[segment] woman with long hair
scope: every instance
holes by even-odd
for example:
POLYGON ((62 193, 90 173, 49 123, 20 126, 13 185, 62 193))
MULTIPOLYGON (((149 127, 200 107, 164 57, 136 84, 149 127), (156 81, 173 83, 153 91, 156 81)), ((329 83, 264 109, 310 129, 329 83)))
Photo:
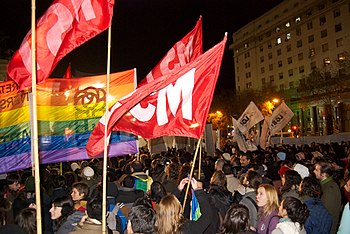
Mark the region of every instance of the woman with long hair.
POLYGON ((297 198, 299 198, 298 188, 300 183, 302 179, 299 173, 293 170, 288 170, 282 175, 281 180, 282 185, 281 190, 281 200, 282 200, 287 197, 290 196, 297 198))
POLYGON ((256 233, 251 230, 251 229, 249 217, 249 211, 247 207, 243 205, 239 204, 235 204, 230 207, 226 214, 222 224, 220 234, 245 234, 256 233))
POLYGON ((148 192, 148 196, 152 203, 152 206, 157 212, 159 208, 159 203, 163 197, 164 197, 168 194, 167 193, 164 187, 161 183, 157 181, 153 181, 153 182, 149 191, 148 192))
POLYGON ((257 229, 257 233, 262 234, 269 234, 275 229, 278 222, 279 222, 278 211, 279 206, 278 205, 278 198, 277 191, 274 186, 267 184, 261 184, 258 189, 256 198, 257 204, 259 208, 258 220, 257 229))
MULTIPOLYGON (((202 184, 198 182, 192 177, 191 183, 192 187, 195 191, 195 194, 198 200, 201 211, 201 217, 196 221, 188 220, 183 217, 182 212, 182 207, 178 199, 173 195, 168 195, 163 198, 160 202, 155 225, 157 233, 162 234, 175 234, 180 233, 184 234, 189 233, 202 233, 207 230, 211 222, 213 215, 212 216, 209 200, 206 195, 202 188, 202 184)), ((184 187, 190 180, 186 178, 181 181, 181 182, 178 188, 181 192, 184 187)))
POLYGON ((65 234, 70 232, 73 231, 77 223, 81 221, 81 220, 84 215, 84 213, 79 211, 74 211, 73 206, 73 201, 67 196, 63 197, 61 197, 56 199, 52 202, 52 206, 50 210, 51 216, 52 221, 53 219, 53 230, 55 234, 65 234))
POLYGON ((280 220, 276 227, 276 229, 272 231, 272 234, 291 234, 289 233, 298 234, 306 234, 306 229, 305 231, 304 225, 308 217, 309 213, 307 206, 301 202, 298 198, 292 197, 286 197, 281 203, 279 208, 279 212, 280 220))
POLYGON ((22 210, 21 210, 15 219, 15 224, 16 224, 20 227, 28 234, 34 234, 37 232, 36 219, 36 209, 32 208, 26 208, 22 210))

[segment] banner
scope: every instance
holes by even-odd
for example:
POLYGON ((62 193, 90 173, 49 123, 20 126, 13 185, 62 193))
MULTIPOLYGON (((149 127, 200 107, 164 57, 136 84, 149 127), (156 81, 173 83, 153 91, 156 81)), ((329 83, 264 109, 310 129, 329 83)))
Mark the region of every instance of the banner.
MULTIPOLYGON (((38 119, 39 153, 41 163, 49 163, 89 159, 85 147, 91 132, 105 111, 105 75, 80 78, 62 79, 51 78, 42 83, 37 86, 37 105, 38 119)), ((5 88, 0 96, 0 173, 32 167, 31 156, 30 119, 29 98, 31 94, 27 89, 16 93, 10 88, 5 88)), ((136 83, 134 70, 131 70, 122 72, 111 74, 110 85, 110 95, 108 99, 118 100, 123 96, 134 90, 136 83)), ((116 156, 137 153, 138 149, 135 136, 124 133, 113 133, 111 137, 111 142, 109 156, 116 156)), ((15 87, 17 86, 13 81, 5 83, 5 87, 15 87)))
POLYGON ((226 41, 226 35, 224 40, 205 53, 192 62, 184 66, 176 72, 170 75, 157 79, 138 88, 132 93, 118 102, 102 117, 97 126, 92 133, 87 146, 88 155, 95 155, 103 151, 104 135, 104 125, 106 114, 110 115, 108 125, 108 135, 113 130, 129 132, 147 138, 153 138, 163 136, 185 136, 197 138, 201 137, 205 126, 207 115, 209 110, 220 68, 222 58, 226 41), (140 103, 140 108, 131 110, 137 103, 140 103))
MULTIPOLYGON (((100 33, 110 26, 113 13, 114 0, 55 0, 52 4, 40 19, 38 19, 36 26, 36 41, 37 83, 40 83, 47 79, 60 60, 71 51, 100 33)), ((31 67, 31 31, 29 31, 22 43, 18 51, 16 51, 8 65, 7 70, 7 74, 8 78, 14 80, 19 86, 21 90, 25 88, 31 87, 32 74, 31 67)))
POLYGON ((234 129, 234 141, 236 141, 238 145, 239 149, 245 153, 248 151, 253 151, 257 150, 257 148, 255 144, 240 131, 238 127, 239 123, 236 119, 232 118, 234 129))
POLYGON ((260 144, 259 144, 261 148, 265 150, 269 145, 270 133, 269 125, 270 119, 270 117, 266 116, 265 115, 265 119, 263 123, 261 133, 260 140, 260 144))
POLYGON ((284 101, 273 111, 273 112, 271 117, 269 126, 270 132, 271 135, 282 130, 287 124, 290 121, 294 114, 290 108, 286 105, 284 101))
POLYGON ((241 133, 247 135, 249 129, 264 119, 264 117, 258 108, 255 104, 252 100, 245 110, 238 120, 237 123, 238 124, 237 126, 241 133))

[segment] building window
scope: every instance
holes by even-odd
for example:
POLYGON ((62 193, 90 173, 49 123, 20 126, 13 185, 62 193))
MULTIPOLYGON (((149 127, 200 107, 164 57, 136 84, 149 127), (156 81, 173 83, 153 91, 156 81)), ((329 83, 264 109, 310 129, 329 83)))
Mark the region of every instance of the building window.
POLYGON ((340 15, 340 9, 335 9, 333 12, 334 18, 341 16, 340 15))
POLYGON ((249 46, 249 43, 245 43, 244 46, 246 48, 250 47, 249 46))
POLYGON ((265 73, 265 67, 261 67, 261 72, 262 74, 265 73))
POLYGON ((240 91, 240 86, 238 86, 238 91, 240 91))
POLYGON ((291 33, 290 32, 286 34, 286 41, 290 40, 292 37, 291 38, 291 33))
POLYGON ((236 59, 236 63, 239 63, 238 56, 236 59))
POLYGON ((336 40, 336 44, 338 48, 339 47, 343 46, 343 38, 340 38, 336 40))
POLYGON ((306 12, 306 16, 308 17, 312 15, 312 10, 311 9, 306 12))
POLYGON ((309 37, 308 35, 308 42, 310 43, 314 41, 314 35, 310 35, 309 37))
POLYGON ((301 36, 302 33, 301 28, 302 27, 297 27, 296 30, 296 34, 297 36, 301 36))
POLYGON ((289 69, 288 72, 289 76, 293 76, 293 69, 289 69))
POLYGON ((305 86, 305 78, 301 78, 303 79, 299 79, 299 85, 301 86, 305 86))
POLYGON ((292 64, 292 57, 290 57, 287 59, 288 63, 288 64, 292 64))
POLYGON ((299 53, 298 56, 298 60, 300 60, 298 61, 303 60, 303 53, 299 53))
POLYGON ((263 46, 260 46, 260 52, 263 52, 263 46))
POLYGON ((282 40, 281 37, 278 37, 276 40, 276 44, 279 45, 277 44, 281 44, 282 40))
POLYGON ((273 64, 269 64, 269 70, 272 71, 273 69, 273 64))
POLYGON ((264 61, 264 56, 261 56, 260 58, 260 62, 263 63, 264 61))
POLYGON ((304 65, 300 66, 299 67, 299 73, 304 73, 304 65))
POLYGON ((339 24, 336 24, 335 27, 335 32, 338 32, 342 30, 342 26, 340 22, 339 24))
POLYGON ((281 55, 281 49, 279 49, 278 48, 277 53, 278 56, 281 55))
POLYGON ((280 84, 280 91, 283 91, 284 89, 284 84, 280 84))
POLYGON ((262 82, 263 87, 264 86, 266 82, 265 78, 261 78, 263 79, 261 80, 262 82))
POLYGON ((280 32, 281 28, 280 30, 280 27, 276 27, 275 31, 276 33, 280 32))
POLYGON ((298 40, 297 43, 297 48, 303 47, 302 46, 302 40, 298 40))
POLYGON ((310 50, 309 48, 309 57, 314 57, 315 55, 315 48, 311 48, 310 50))
POLYGON ((239 72, 239 67, 237 65, 237 72, 239 72))
POLYGON ((290 52, 291 50, 291 45, 290 44, 286 46, 287 52, 290 52))
POLYGON ((313 26, 312 22, 313 21, 307 23, 307 29, 309 30, 313 28, 313 26))
POLYGON ((322 45, 322 51, 324 52, 328 51, 328 43, 326 43, 322 45))
POLYGON ((237 81, 239 82, 240 81, 240 77, 238 75, 237 77, 237 81))
POLYGON ((283 65, 281 60, 279 61, 278 62, 278 67, 282 67, 283 65))
POLYGON ((279 79, 283 79, 283 72, 280 72, 279 75, 279 79))
POLYGON ((328 65, 330 65, 331 62, 329 58, 324 58, 323 61, 325 66, 328 65))
POLYGON ((325 4, 323 3, 321 4, 319 4, 318 8, 319 10, 323 10, 325 8, 325 4))
POLYGON ((322 16, 318 19, 320 20, 320 24, 321 26, 325 24, 326 22, 326 17, 324 16, 322 16))
POLYGON ((285 23, 285 25, 288 29, 290 26, 290 22, 289 21, 285 23))
POLYGON ((339 55, 338 53, 338 60, 339 62, 343 62, 347 59, 346 58, 344 53, 340 53, 339 55))
POLYGON ((292 89, 294 88, 294 82, 292 81, 290 82, 289 83, 289 88, 292 89))
POLYGON ((250 62, 246 62, 248 63, 245 63, 245 68, 249 68, 250 66, 250 62))
POLYGON ((248 89, 252 88, 252 82, 248 82, 247 84, 246 82, 246 88, 248 89))
POLYGON ((270 78, 270 83, 274 83, 274 75, 271 75, 270 78))
POLYGON ((301 21, 301 17, 297 17, 295 20, 295 23, 299 23, 301 21))
POLYGON ((250 78, 251 76, 251 72, 247 72, 249 73, 246 73, 246 78, 250 78))
POLYGON ((316 62, 314 61, 315 62, 311 62, 310 65, 311 70, 316 69, 316 62))
POLYGON ((321 38, 323 38, 327 36, 327 29, 323 30, 321 32, 321 38))
POLYGON ((268 49, 271 49, 272 47, 272 46, 271 42, 268 42, 268 49))
POLYGON ((268 53, 268 58, 271 59, 272 59, 272 52, 268 53))

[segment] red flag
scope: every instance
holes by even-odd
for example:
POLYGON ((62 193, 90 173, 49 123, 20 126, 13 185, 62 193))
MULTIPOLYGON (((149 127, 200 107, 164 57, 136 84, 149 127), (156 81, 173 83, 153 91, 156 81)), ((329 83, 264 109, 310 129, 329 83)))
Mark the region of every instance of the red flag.
MULTIPOLYGON (((200 138, 203 132, 219 72, 226 41, 226 35, 224 40, 192 62, 184 66, 172 74, 152 81, 140 87, 133 92, 117 102, 109 111, 108 135, 111 133, 112 129, 130 132, 141 136, 145 138, 153 138, 168 135, 174 135, 200 138), (132 107, 141 102, 142 108, 128 112, 132 107), (125 118, 121 120, 123 114, 125 118)), ((104 144, 104 126, 106 113, 100 120, 90 136, 86 147, 88 154, 93 156, 103 152, 104 144)))
POLYGON ((184 37, 173 46, 162 59, 144 79, 139 83, 138 87, 139 87, 153 80, 167 75, 194 60, 203 53, 202 46, 202 17, 200 17, 197 22, 194 28, 184 37))
MULTIPOLYGON (((56 0, 52 4, 41 18, 37 21, 36 30, 37 39, 36 43, 37 49, 37 84, 47 79, 57 64, 63 57, 74 49, 106 29, 111 25, 111 21, 113 14, 113 10, 114 0, 56 0)), ((22 43, 19 49, 13 56, 7 67, 7 74, 8 78, 13 80, 23 89, 27 87, 31 87, 31 31, 29 31, 22 43)))
POLYGON ((63 78, 68 79, 72 78, 71 68, 71 64, 70 62, 65 73, 63 77, 63 78))

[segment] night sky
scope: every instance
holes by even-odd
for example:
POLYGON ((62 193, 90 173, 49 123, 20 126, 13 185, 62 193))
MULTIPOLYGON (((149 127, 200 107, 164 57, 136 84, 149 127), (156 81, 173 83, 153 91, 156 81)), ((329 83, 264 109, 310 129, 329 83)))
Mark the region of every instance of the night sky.
MULTIPOLYGON (((233 52, 227 48, 232 44, 232 33, 278 4, 283 0, 247 0, 243 1, 229 0, 115 0, 112 30, 112 46, 111 73, 137 67, 138 79, 140 80, 155 66, 170 48, 193 28, 200 15, 202 15, 203 29, 203 50, 207 50, 223 39, 224 33, 228 31, 228 39, 216 91, 217 92, 224 88, 234 90, 234 75, 233 52)), ((73 75, 76 70, 93 74, 101 74, 106 73, 107 45, 107 30, 70 53, 60 62, 50 77, 62 77, 70 61, 73 75)), ((9 36, 5 46, 16 51, 30 28, 31 0, 7 0, 0 3, 0 36, 9 36)), ((37 19, 41 16, 53 1, 49 0, 37 0, 37 19)))

